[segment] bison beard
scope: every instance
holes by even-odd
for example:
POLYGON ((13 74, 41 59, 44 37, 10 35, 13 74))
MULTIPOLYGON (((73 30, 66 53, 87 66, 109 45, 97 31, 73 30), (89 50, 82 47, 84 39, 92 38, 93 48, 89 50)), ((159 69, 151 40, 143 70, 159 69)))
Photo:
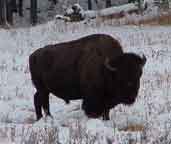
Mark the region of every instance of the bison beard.
POLYGON ((122 47, 117 40, 108 35, 102 34, 93 34, 73 41, 51 45, 46 46, 37 50, 30 55, 29 60, 29 65, 32 81, 37 91, 34 96, 34 102, 37 119, 38 121, 42 116, 42 107, 46 115, 50 115, 49 104, 49 93, 51 93, 62 99, 67 103, 71 100, 79 99, 83 99, 82 109, 83 109, 88 117, 96 118, 103 115, 103 119, 109 119, 109 110, 118 104, 122 103, 125 104, 132 104, 135 100, 137 96, 139 88, 140 78, 142 74, 142 70, 146 60, 145 56, 141 57, 135 54, 131 53, 123 53, 122 47))

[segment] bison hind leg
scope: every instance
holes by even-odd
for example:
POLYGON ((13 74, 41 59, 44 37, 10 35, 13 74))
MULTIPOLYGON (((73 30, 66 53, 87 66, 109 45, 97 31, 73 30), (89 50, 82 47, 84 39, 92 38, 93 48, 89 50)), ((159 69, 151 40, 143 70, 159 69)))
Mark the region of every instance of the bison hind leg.
POLYGON ((33 72, 32 75, 32 81, 37 91, 34 96, 34 102, 35 110, 37 118, 38 121, 42 116, 42 107, 46 116, 47 115, 51 116, 49 108, 49 92, 42 82, 40 77, 37 77, 33 72))
POLYGON ((39 94, 40 96, 39 92, 36 92, 34 96, 34 102, 35 110, 37 118, 38 121, 42 116, 41 106, 41 102, 39 98, 39 94))
POLYGON ((44 112, 46 116, 51 116, 52 118, 51 112, 50 114, 49 101, 49 92, 44 92, 43 94, 42 101, 43 99, 42 104, 42 105, 44 112))
POLYGON ((35 108, 37 119, 38 120, 43 116, 42 113, 42 107, 46 116, 49 115, 47 116, 51 116, 49 108, 49 92, 44 91, 40 91, 40 90, 36 92, 34 96, 34 102, 35 108))

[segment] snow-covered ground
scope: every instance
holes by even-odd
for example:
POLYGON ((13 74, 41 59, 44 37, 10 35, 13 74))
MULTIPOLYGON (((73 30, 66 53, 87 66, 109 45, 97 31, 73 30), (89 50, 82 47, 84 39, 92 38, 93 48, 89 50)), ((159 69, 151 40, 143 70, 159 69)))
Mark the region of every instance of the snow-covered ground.
POLYGON ((82 144, 122 144, 133 143, 141 144, 139 143, 150 144, 155 143, 166 144, 171 142, 171 133, 170 131, 171 125, 171 52, 170 48, 171 42, 171 27, 152 27, 148 26, 144 27, 138 26, 125 26, 115 27, 110 24, 97 24, 91 25, 83 23, 76 23, 70 24, 59 21, 53 21, 46 24, 31 28, 6 30, 0 29, 0 143, 7 144, 7 143, 14 144, 48 144, 70 144, 68 143, 75 144, 75 143, 82 144), (111 35, 120 41, 123 47, 126 52, 134 52, 140 54, 144 53, 147 57, 147 61, 141 81, 141 85, 138 98, 135 104, 129 107, 128 106, 120 105, 111 110, 110 114, 111 120, 106 122, 99 119, 88 119, 80 108, 81 100, 71 102, 71 104, 67 105, 62 100, 51 95, 50 100, 50 108, 53 115, 53 119, 48 117, 44 118, 37 122, 35 120, 35 115, 33 101, 33 95, 35 91, 31 83, 28 65, 28 56, 35 50, 46 45, 76 39, 94 33, 105 33, 111 35))

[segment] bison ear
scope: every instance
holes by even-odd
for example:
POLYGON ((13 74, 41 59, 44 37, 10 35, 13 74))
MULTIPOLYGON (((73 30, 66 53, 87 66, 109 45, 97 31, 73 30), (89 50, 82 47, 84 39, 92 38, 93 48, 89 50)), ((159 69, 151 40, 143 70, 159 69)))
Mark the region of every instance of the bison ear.
POLYGON ((111 66, 110 63, 110 59, 108 58, 106 58, 104 64, 107 69, 114 72, 117 71, 117 68, 111 66))
POLYGON ((141 59, 142 59, 141 63, 141 67, 143 67, 146 63, 147 59, 143 53, 143 55, 141 59))

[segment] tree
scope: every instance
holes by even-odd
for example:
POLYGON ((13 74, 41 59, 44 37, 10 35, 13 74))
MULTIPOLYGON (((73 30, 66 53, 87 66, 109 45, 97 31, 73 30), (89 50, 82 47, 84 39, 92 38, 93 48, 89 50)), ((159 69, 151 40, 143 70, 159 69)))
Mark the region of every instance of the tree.
POLYGON ((134 2, 133 3, 137 1, 138 0, 128 0, 128 3, 134 2))
POLYGON ((6 0, 0 0, 0 25, 4 25, 6 22, 6 0))
POLYGON ((48 0, 51 1, 55 4, 57 4, 57 0, 48 0))
POLYGON ((106 8, 111 7, 111 0, 106 0, 106 8))
POLYGON ((11 24, 13 24, 13 0, 0 0, 0 25, 8 25, 8 23, 11 24))
MULTIPOLYGON (((92 1, 90 0, 88 0, 88 10, 92 10, 92 1)), ((97 5, 98 1, 99 0, 94 0, 97 5)))
POLYGON ((8 23, 13 24, 13 13, 15 8, 13 7, 14 5, 13 6, 14 2, 13 0, 7 0, 6 9, 7 12, 6 13, 7 17, 6 15, 8 23))
POLYGON ((88 10, 92 10, 92 4, 91 0, 88 0, 88 10))
POLYGON ((12 0, 11 2, 12 8, 12 12, 18 13, 16 12, 18 12, 17 7, 17 0, 12 0))
POLYGON ((19 8, 18 13, 19 11, 19 16, 23 17, 23 0, 19 0, 18 10, 19 8))
POLYGON ((37 0, 31 0, 31 4, 30 15, 31 19, 30 17, 31 21, 31 24, 34 25, 37 23, 37 0))
POLYGON ((162 0, 162 2, 163 8, 168 9, 169 7, 169 0, 162 0))

